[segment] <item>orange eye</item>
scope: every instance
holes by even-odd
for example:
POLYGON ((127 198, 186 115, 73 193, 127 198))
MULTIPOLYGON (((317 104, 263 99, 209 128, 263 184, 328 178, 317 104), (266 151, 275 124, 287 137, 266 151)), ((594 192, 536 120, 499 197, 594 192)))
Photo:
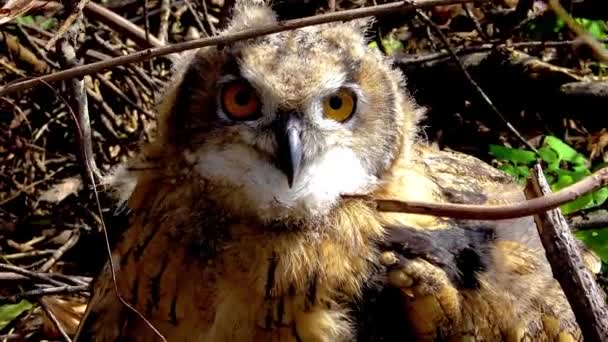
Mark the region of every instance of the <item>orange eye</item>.
POLYGON ((238 120, 252 120, 258 118, 260 114, 260 101, 254 89, 246 83, 242 81, 236 81, 223 86, 221 93, 221 103, 224 111, 231 119, 238 120))
POLYGON ((326 97, 323 101, 323 109, 325 117, 338 122, 343 122, 350 118, 355 111, 356 107, 356 95, 351 91, 345 88, 342 88, 335 93, 326 97))

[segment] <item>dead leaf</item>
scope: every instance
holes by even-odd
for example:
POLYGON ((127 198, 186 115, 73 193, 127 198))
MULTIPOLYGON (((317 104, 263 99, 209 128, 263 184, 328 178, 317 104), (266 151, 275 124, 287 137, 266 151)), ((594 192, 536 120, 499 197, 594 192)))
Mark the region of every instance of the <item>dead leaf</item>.
POLYGON ((41 201, 53 203, 59 203, 67 197, 72 194, 74 194, 82 188, 82 182, 80 177, 69 177, 56 184, 46 191, 41 195, 39 200, 41 201))
POLYGON ((17 17, 26 13, 33 8, 37 1, 31 0, 9 0, 2 8, 0 14, 0 25, 11 21, 17 17))

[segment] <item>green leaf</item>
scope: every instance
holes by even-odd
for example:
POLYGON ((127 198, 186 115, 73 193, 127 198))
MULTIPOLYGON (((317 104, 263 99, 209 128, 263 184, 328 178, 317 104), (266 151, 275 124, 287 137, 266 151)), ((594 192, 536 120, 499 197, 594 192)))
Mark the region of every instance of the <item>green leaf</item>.
POLYGON ((519 149, 510 148, 499 145, 493 145, 493 144, 489 146, 489 152, 495 157, 500 160, 506 160, 514 162, 519 162, 523 163, 527 165, 536 161, 536 157, 535 153, 530 151, 519 149))
POLYGON ((390 55, 394 52, 403 50, 403 45, 401 41, 392 36, 388 36, 382 39, 382 44, 384 47, 386 51, 386 53, 390 55))
POLYGON ((527 178, 529 175, 530 171, 528 167, 526 166, 520 166, 516 167, 517 172, 518 176, 518 177, 527 178))
POLYGON ((559 159, 565 161, 571 162, 577 164, 586 163, 586 159, 570 146, 565 143, 561 140, 556 137, 552 136, 546 136, 544 140, 544 145, 549 147, 553 149, 557 154, 559 159))
POLYGON ((546 162, 550 165, 554 162, 559 161, 557 153, 555 151, 548 147, 542 147, 538 149, 538 152, 542 160, 546 162))
POLYGON ((584 173, 589 170, 587 166, 588 165, 576 165, 572 167, 573 171, 579 173, 584 173))
POLYGON ((601 39, 605 36, 604 29, 602 25, 596 21, 593 22, 592 21, 588 27, 587 26, 587 31, 597 39, 601 39))
POLYGON ((589 248, 596 253, 597 253, 604 263, 608 263, 608 227, 604 228, 576 231, 574 235, 579 239, 589 248))
POLYGON ((596 206, 602 205, 607 199, 608 201, 608 187, 604 187, 593 192, 592 194, 594 199, 595 205, 596 206))
POLYGON ((59 21, 55 18, 46 18, 45 20, 40 23, 40 28, 41 28, 48 31, 49 30, 51 30, 57 26, 58 22, 59 21))
POLYGON ((6 304, 0 306, 0 330, 7 326, 11 322, 18 317, 24 312, 31 309, 34 306, 26 300, 22 300, 18 303, 14 304, 6 304))
POLYGON ((498 167, 499 169, 512 176, 517 178, 518 174, 518 173, 514 165, 510 164, 505 164, 498 167))
POLYGON ((547 169, 550 171, 555 171, 560 170, 560 164, 559 160, 557 160, 548 164, 547 169))
POLYGON ((588 208, 589 206, 593 206, 594 202, 594 197, 590 194, 586 194, 580 197, 573 201, 565 204, 560 207, 564 215, 572 214, 572 213, 588 208))
POLYGON ((557 181, 554 182, 551 186, 552 191, 557 191, 574 183, 575 181, 571 175, 562 173, 556 172, 557 176, 558 176, 557 181))
POLYGON ((31 25, 35 25, 35 21, 33 17, 31 15, 28 15, 24 16, 18 16, 15 18, 16 22, 20 24, 31 25))

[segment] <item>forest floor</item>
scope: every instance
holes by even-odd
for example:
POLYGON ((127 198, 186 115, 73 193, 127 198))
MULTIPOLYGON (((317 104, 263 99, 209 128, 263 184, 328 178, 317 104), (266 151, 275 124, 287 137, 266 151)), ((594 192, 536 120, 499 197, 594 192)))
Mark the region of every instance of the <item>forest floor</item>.
MULTIPOLYGON (((427 17, 400 13, 379 18, 370 30, 370 45, 391 55, 407 76, 411 93, 428 110, 423 124, 423 138, 440 147, 468 153, 493 164, 523 180, 532 161, 524 150, 547 147, 558 157, 551 180, 555 191, 608 164, 608 98, 607 65, 597 61, 594 50, 584 45, 542 1, 506 0, 487 2, 482 5, 443 5, 424 12, 427 17), (506 126, 508 121, 524 141, 506 126), (574 152, 584 162, 566 156, 574 152), (558 138, 549 144, 547 136, 558 138), (493 145, 512 148, 500 150, 493 145)), ((105 222, 111 244, 126 220, 105 191, 100 192, 101 216, 92 189, 82 184, 81 143, 74 118, 71 82, 46 83, 0 97, 0 285, 0 340, 61 340, 60 332, 42 311, 66 298, 82 310, 87 297, 87 285, 108 257, 100 222, 105 222)), ((146 49, 217 34, 227 17, 232 1, 216 0, 150 0, 146 2, 131 0, 91 1, 84 9, 83 31, 71 45, 81 63, 91 63, 146 49)), ((139 143, 153 136, 155 129, 155 104, 171 74, 171 58, 162 57, 110 69, 84 77, 92 134, 93 157, 102 175, 134 153, 139 143)), ((70 65, 66 45, 51 44, 68 13, 59 2, 8 1, 0 12, 0 85, 7 85, 27 77, 33 77, 65 69, 70 65)), ((564 209, 576 236, 584 240, 604 261, 608 261, 608 213, 603 191, 564 209)), ((608 40, 607 11, 600 1, 587 0, 569 9, 578 24, 599 41, 608 40)), ((279 11, 285 19, 327 12, 331 2, 285 0, 279 11)), ((363 0, 337 0, 337 10, 372 5, 363 0)), ((62 314, 62 325, 70 335, 78 321, 77 315, 68 320, 62 314)), ((597 279, 606 285, 604 273, 597 279)))

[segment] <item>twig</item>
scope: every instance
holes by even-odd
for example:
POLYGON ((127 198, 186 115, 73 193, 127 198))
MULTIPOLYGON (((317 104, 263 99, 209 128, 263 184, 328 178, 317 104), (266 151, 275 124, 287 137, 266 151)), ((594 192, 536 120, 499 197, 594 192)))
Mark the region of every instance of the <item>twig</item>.
POLYGON ((52 250, 33 250, 33 251, 17 253, 0 256, 2 258, 6 260, 12 260, 26 258, 41 256, 46 256, 51 255, 55 252, 52 250))
MULTIPOLYGON (((60 281, 67 281, 63 284, 71 283, 75 285, 88 285, 93 279, 89 277, 79 276, 73 276, 67 275, 60 273, 38 273, 38 274, 60 281)), ((0 280, 5 281, 14 281, 35 280, 28 277, 24 275, 13 272, 0 272, 0 280)))
POLYGON ((444 46, 448 51, 469 82, 486 104, 505 125, 527 148, 535 152, 537 152, 536 148, 529 143, 498 109, 484 91, 472 77, 450 44, 447 38, 440 28, 435 25, 422 11, 418 10, 417 11, 418 16, 429 26, 434 30, 444 46))
MULTIPOLYGON (((581 42, 577 38, 576 40, 554 41, 530 41, 510 43, 490 44, 482 44, 463 47, 454 49, 454 52, 459 56, 481 52, 491 51, 501 47, 522 48, 547 47, 558 47, 571 46, 581 42)), ((449 50, 429 53, 398 56, 396 59, 398 63, 402 65, 417 64, 448 58, 451 56, 449 50)), ((603 40, 603 42, 608 43, 608 40, 603 40)))
MULTIPOLYGON (((149 11, 149 4, 148 0, 143 0, 143 9, 145 21, 144 19, 144 27, 145 39, 148 44, 150 44, 150 27, 148 11, 149 11)), ((148 70, 150 75, 153 75, 153 64, 152 60, 148 60, 148 70)), ((165 41, 161 41, 161 44, 164 45, 165 41)))
MULTIPOLYGON (((93 170, 96 181, 101 179, 101 175, 93 157, 93 150, 92 133, 90 123, 87 98, 84 79, 75 77, 70 80, 72 94, 70 108, 77 108, 76 136, 78 141, 79 151, 79 158, 82 166, 86 164, 93 170)), ((66 33, 66 37, 59 40, 57 50, 62 52, 61 64, 68 67, 73 67, 79 64, 76 54, 76 45, 78 41, 79 30, 79 26, 83 24, 82 19, 82 14, 77 20, 69 29, 66 33)), ((87 185, 87 179, 86 168, 81 168, 81 178, 86 186, 95 186, 96 182, 87 185)))
MULTIPOLYGON (((189 11, 193 17, 199 28, 206 36, 210 36, 207 32, 203 24, 200 19, 198 14, 194 8, 189 0, 184 0, 185 3, 189 11)), ((204 0, 201 1, 204 3, 204 0)))
POLYGON ((137 45, 144 47, 160 47, 164 45, 158 38, 150 34, 123 17, 112 11, 100 5, 90 1, 85 8, 86 17, 94 19, 106 25, 110 28, 134 41, 137 45))
POLYGON ((61 273, 47 273, 50 277, 69 282, 74 284, 75 285, 88 285, 91 283, 92 279, 91 277, 78 276, 74 276, 68 275, 61 273))
MULTIPOLYGON (((171 11, 170 10, 171 6, 170 5, 170 0, 162 0, 160 7, 160 20, 158 38, 161 43, 165 45, 168 41, 169 19, 171 11)), ((147 17, 147 13, 144 14, 146 18, 145 22, 146 32, 148 32, 147 25, 148 21, 147 17)))
POLYGON ((80 229, 74 229, 70 237, 61 247, 57 249, 49 259, 39 268, 38 272, 46 272, 62 257, 65 252, 73 247, 77 242, 80 236, 80 229))
POLYGON ((62 282, 53 279, 47 275, 37 272, 30 271, 16 266, 5 264, 0 263, 0 270, 3 270, 12 272, 26 276, 30 278, 42 281, 52 285, 59 286, 65 286, 66 284, 62 282))
POLYGON ((50 287, 40 288, 33 290, 27 291, 11 296, 4 297, 0 297, 0 301, 15 302, 22 298, 29 298, 49 295, 68 294, 84 292, 90 291, 90 285, 62 285, 64 286, 50 287))
POLYGON ((155 118, 155 115, 150 112, 134 101, 130 99, 127 95, 122 92, 122 90, 115 85, 109 80, 100 74, 97 78, 103 85, 107 87, 126 102, 137 109, 138 109, 145 115, 150 118, 155 118))
POLYGON ((43 310, 55 326, 62 336, 62 337, 66 342, 70 342, 72 341, 68 335, 64 328, 55 315, 49 307, 44 300, 44 298, 39 298, 41 299, 37 301, 43 310))
POLYGON ((304 27, 339 21, 343 21, 372 16, 380 16, 402 11, 411 11, 415 9, 422 9, 451 4, 460 4, 468 2, 472 2, 476 0, 429 0, 421 3, 414 4, 399 2, 335 12, 322 14, 309 17, 284 21, 274 24, 266 24, 255 28, 229 34, 199 39, 161 47, 142 50, 131 54, 72 68, 47 75, 15 83, 0 88, 0 97, 13 92, 27 89, 40 84, 63 80, 95 73, 109 68, 150 59, 156 57, 212 45, 224 45, 243 40, 304 27))
MULTIPOLYGON (((57 43, 57 42, 69 29, 76 20, 80 17, 85 6, 90 0, 80 0, 76 6, 69 6, 73 8, 68 8, 64 6, 64 9, 72 13, 69 15, 53 37, 48 41, 45 47, 48 50, 57 43)), ((71 1, 67 1, 65 2, 71 3, 71 1)))
POLYGON ((549 5, 552 9, 565 23, 579 38, 587 44, 600 59, 604 61, 608 61, 608 50, 602 46, 598 40, 597 40, 589 33, 577 24, 572 18, 560 4, 558 0, 549 0, 549 5))
POLYGON ((27 33, 22 24, 17 23, 17 27, 19 31, 23 37, 36 52, 47 64, 56 69, 59 69, 59 65, 54 61, 52 61, 40 47, 33 41, 31 36, 27 33))
POLYGON ((478 20, 475 16, 473 12, 472 12, 467 4, 462 4, 464 5, 461 5, 465 13, 474 24, 475 29, 479 36, 485 41, 489 41, 490 39, 486 33, 481 26, 481 25, 478 20))
POLYGON ((201 2, 203 10, 204 17, 206 21, 209 26, 211 35, 213 36, 217 34, 215 26, 212 21, 207 7, 206 0, 202 0, 199 2, 201 2))
MULTIPOLYGON (((540 237, 554 276, 560 284, 569 302, 585 341, 608 341, 608 311, 603 293, 586 267, 575 240, 559 208, 550 211, 537 214, 535 218, 540 237)), ((536 165, 530 182, 529 191, 531 197, 539 198, 545 196, 550 196, 551 192, 540 165, 536 165)))
POLYGON ((528 216, 556 208, 583 195, 608 185, 608 168, 603 168, 579 182, 553 193, 537 198, 506 205, 477 205, 442 203, 434 203, 410 201, 401 201, 371 198, 364 196, 354 195, 342 196, 346 198, 358 198, 369 199, 376 207, 379 212, 394 212, 429 215, 462 219, 499 220, 528 216))
POLYGON ((608 210, 595 210, 595 211, 582 215, 569 218, 568 223, 572 230, 582 230, 599 229, 603 228, 608 227, 608 210))

